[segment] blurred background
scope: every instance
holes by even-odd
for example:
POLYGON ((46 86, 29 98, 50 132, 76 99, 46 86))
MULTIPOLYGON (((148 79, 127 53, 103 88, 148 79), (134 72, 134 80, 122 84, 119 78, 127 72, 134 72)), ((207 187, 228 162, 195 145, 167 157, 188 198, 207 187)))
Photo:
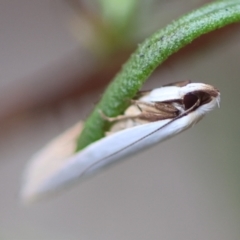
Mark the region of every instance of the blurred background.
POLYGON ((208 1, 200 0, 191 1, 129 0, 116 1, 104 0, 30 0, 14 1, 0 0, 0 172, 0 239, 20 240, 81 239, 132 239, 203 239, 220 240, 240 238, 240 150, 239 146, 240 132, 239 121, 240 117, 239 102, 240 24, 234 24, 201 37, 171 57, 157 69, 145 85, 144 89, 157 87, 165 83, 189 79, 214 85, 221 91, 221 108, 213 112, 192 129, 147 151, 126 160, 99 174, 93 178, 68 190, 55 198, 27 207, 22 205, 18 198, 23 170, 30 157, 50 140, 78 121, 88 116, 107 84, 120 68, 122 64, 143 40, 152 33, 184 14, 203 5, 208 1))

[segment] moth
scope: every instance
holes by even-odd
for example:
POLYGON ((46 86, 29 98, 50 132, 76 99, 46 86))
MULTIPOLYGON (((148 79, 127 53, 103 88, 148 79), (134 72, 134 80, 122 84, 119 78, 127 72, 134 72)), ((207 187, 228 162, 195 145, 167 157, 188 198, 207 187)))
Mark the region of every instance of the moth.
POLYGON ((21 192, 21 196, 24 201, 33 201, 74 182, 84 179, 99 170, 111 164, 132 154, 137 153, 146 148, 172 137, 196 124, 202 119, 204 115, 213 110, 220 102, 220 92, 214 87, 210 85, 202 83, 192 83, 189 81, 184 81, 167 85, 148 91, 139 92, 134 99, 132 99, 130 105, 123 114, 112 118, 106 117, 100 108, 99 113, 103 118, 112 123, 111 129, 107 132, 105 137, 91 144, 79 152, 75 153, 76 143, 76 139, 82 127, 82 123, 79 123, 55 139, 51 142, 31 159, 24 174, 24 180, 21 192))

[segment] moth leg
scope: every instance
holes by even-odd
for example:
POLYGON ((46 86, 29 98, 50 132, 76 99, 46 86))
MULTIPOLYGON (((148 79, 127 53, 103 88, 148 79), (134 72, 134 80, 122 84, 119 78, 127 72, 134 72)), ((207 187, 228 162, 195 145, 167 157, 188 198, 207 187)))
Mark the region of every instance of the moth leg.
POLYGON ((121 121, 121 120, 134 119, 138 119, 145 120, 151 122, 172 118, 173 118, 177 117, 177 113, 168 113, 160 112, 162 113, 150 112, 142 112, 138 114, 132 115, 121 115, 116 117, 110 118, 105 115, 102 112, 100 113, 103 118, 104 119, 110 122, 121 121))
POLYGON ((136 105, 142 112, 142 107, 141 109, 140 105, 147 107, 144 111, 151 112, 153 108, 161 112, 177 113, 179 110, 174 106, 171 103, 159 102, 150 103, 137 100, 131 100, 131 103, 136 105))
POLYGON ((155 103, 148 102, 144 102, 139 100, 131 100, 132 105, 136 106, 140 111, 141 112, 156 112, 156 109, 158 112, 158 109, 155 108, 155 103))
POLYGON ((179 112, 179 111, 175 106, 170 103, 159 102, 155 102, 157 103, 154 103, 154 107, 158 110, 164 112, 172 113, 176 112, 175 113, 179 112))
POLYGON ((170 113, 164 112, 159 113, 153 112, 144 112, 140 114, 138 118, 144 120, 151 122, 167 119, 171 119, 176 117, 179 115, 176 113, 172 113, 168 112, 170 113))
POLYGON ((135 105, 139 106, 140 104, 148 107, 154 107, 154 103, 142 102, 144 101, 136 100, 131 100, 131 103, 135 105))
POLYGON ((140 118, 138 117, 142 114, 128 115, 120 115, 116 117, 109 117, 104 114, 100 109, 99 112, 102 118, 107 121, 110 122, 112 122, 124 120, 136 118, 140 118))

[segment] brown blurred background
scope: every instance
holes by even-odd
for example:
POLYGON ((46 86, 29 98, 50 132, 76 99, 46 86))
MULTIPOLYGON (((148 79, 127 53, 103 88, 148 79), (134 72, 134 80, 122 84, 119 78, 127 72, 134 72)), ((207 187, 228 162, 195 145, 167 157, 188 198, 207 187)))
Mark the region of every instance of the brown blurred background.
POLYGON ((111 10, 108 0, 77 1, 73 0, 30 0, 14 1, 0 0, 0 165, 0 239, 48 240, 53 239, 68 240, 83 239, 139 239, 203 239, 220 240, 240 238, 240 170, 239 149, 240 129, 239 125, 240 113, 239 107, 240 91, 239 71, 240 55, 240 24, 235 24, 201 37, 169 59, 155 71, 144 87, 146 89, 167 83, 186 79, 209 83, 220 89, 222 98, 221 107, 212 113, 196 126, 185 133, 128 160, 116 165, 85 182, 48 201, 28 207, 22 206, 18 197, 22 174, 28 159, 51 139, 81 119, 85 119, 99 98, 106 85, 120 68, 129 55, 143 39, 173 20, 207 2, 202 0, 188 1, 134 1, 117 1, 111 10), (123 4, 128 4, 127 12, 123 4), (116 19, 126 19, 124 23, 116 19))

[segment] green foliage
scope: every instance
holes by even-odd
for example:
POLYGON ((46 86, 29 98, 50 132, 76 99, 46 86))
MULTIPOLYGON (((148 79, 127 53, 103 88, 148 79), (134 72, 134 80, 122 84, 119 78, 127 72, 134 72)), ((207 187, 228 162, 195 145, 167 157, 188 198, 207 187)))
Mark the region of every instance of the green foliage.
POLYGON ((229 24, 240 21, 240 1, 235 0, 235 1, 228 0, 226 1, 218 1, 207 5, 184 16, 178 20, 173 22, 165 28, 157 32, 143 42, 122 68, 122 69, 116 76, 105 92, 101 100, 96 106, 92 113, 87 120, 81 135, 78 140, 77 147, 77 151, 81 150, 89 144, 103 137, 105 132, 109 126, 109 123, 102 119, 99 113, 99 110, 103 111, 107 116, 112 117, 119 115, 125 110, 128 105, 128 100, 135 96, 135 95, 142 85, 157 66, 178 50, 190 43, 199 36, 215 30, 229 24))

